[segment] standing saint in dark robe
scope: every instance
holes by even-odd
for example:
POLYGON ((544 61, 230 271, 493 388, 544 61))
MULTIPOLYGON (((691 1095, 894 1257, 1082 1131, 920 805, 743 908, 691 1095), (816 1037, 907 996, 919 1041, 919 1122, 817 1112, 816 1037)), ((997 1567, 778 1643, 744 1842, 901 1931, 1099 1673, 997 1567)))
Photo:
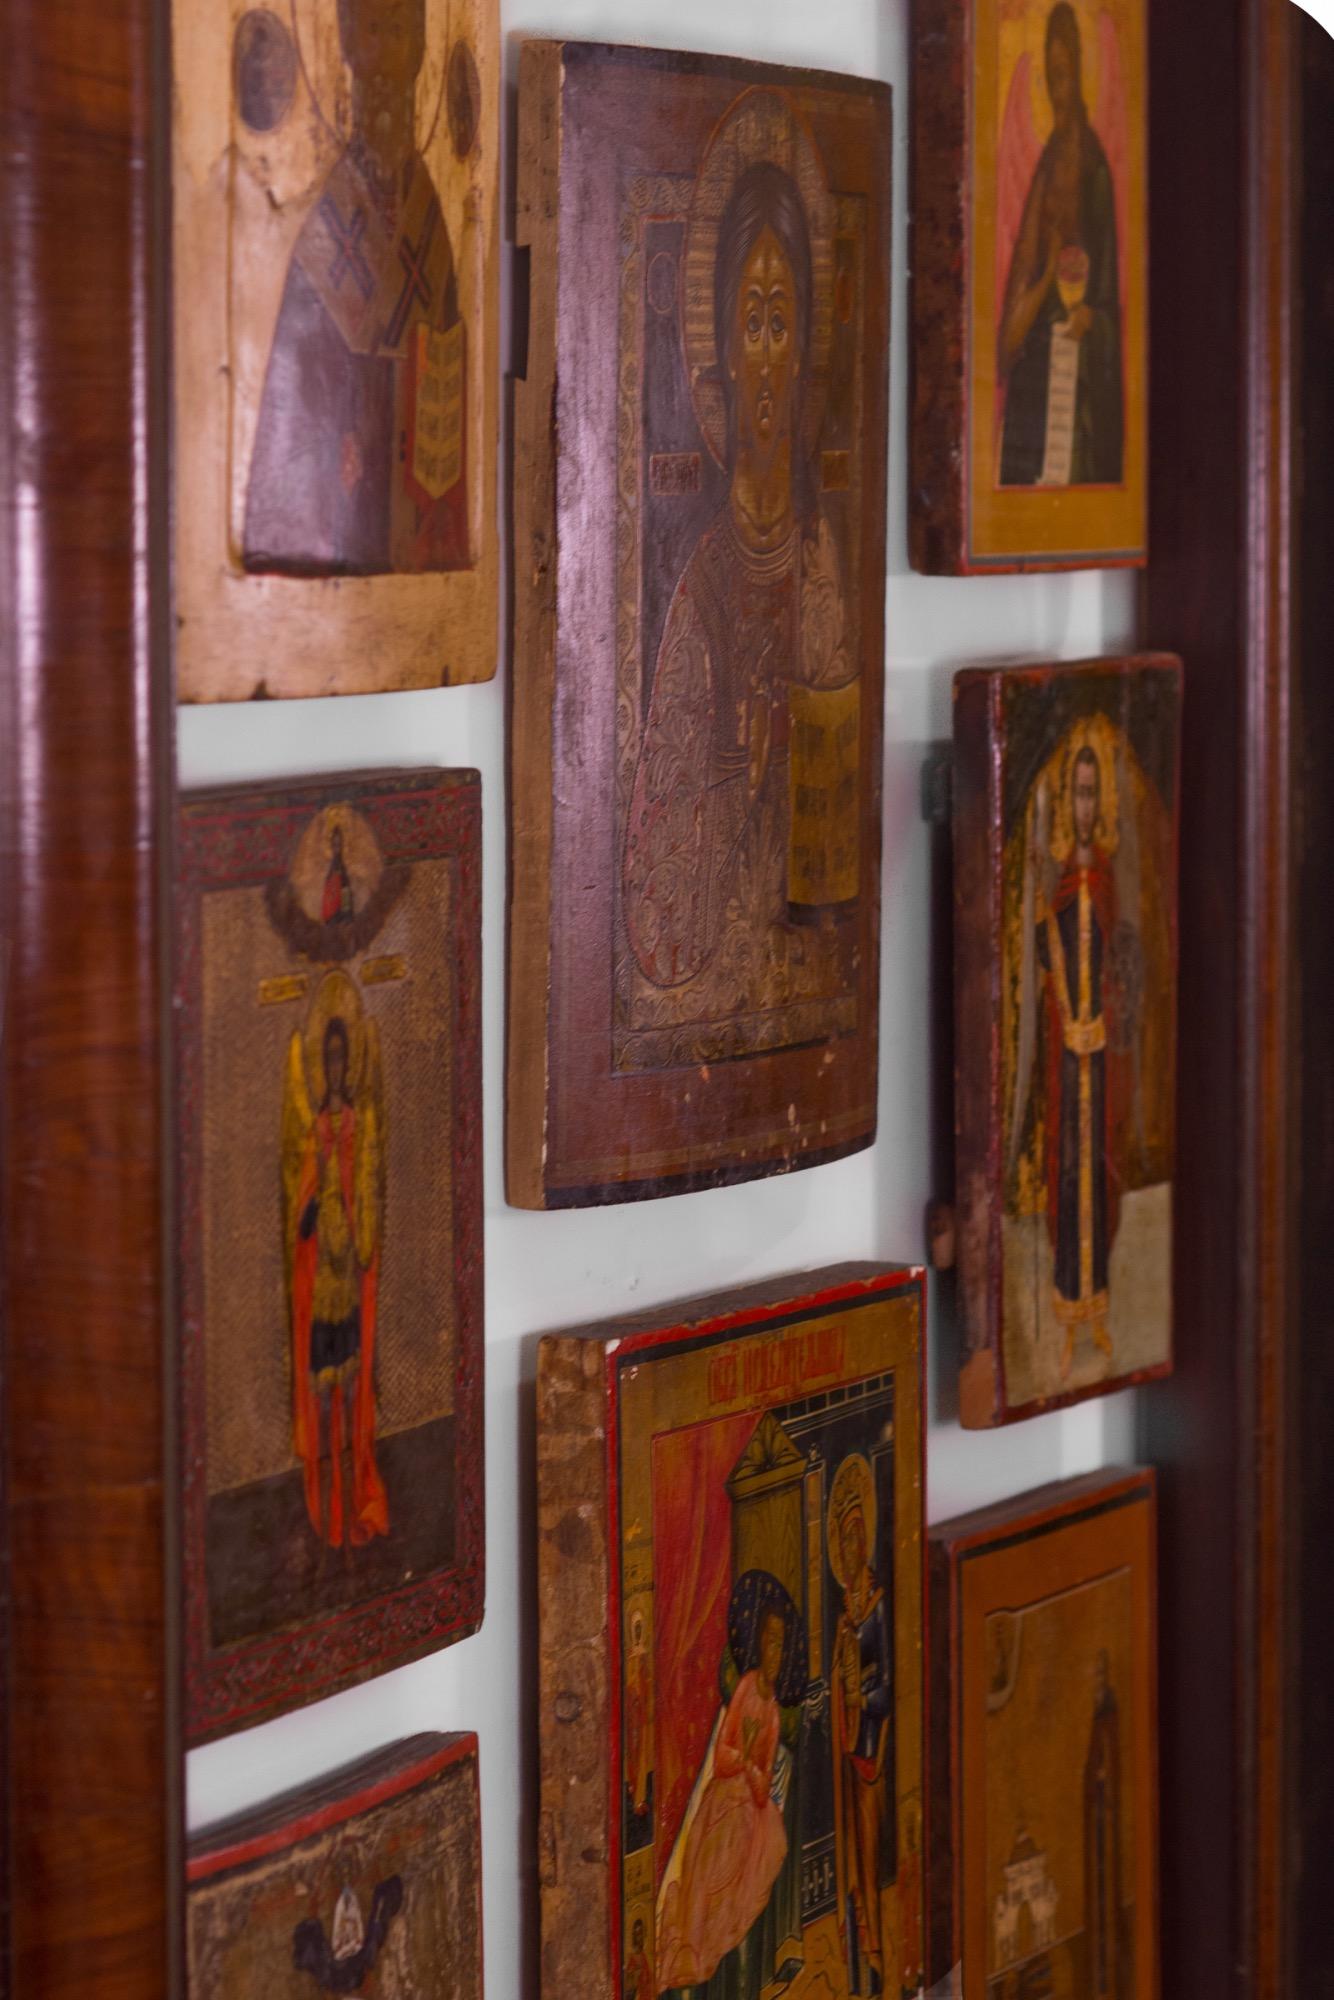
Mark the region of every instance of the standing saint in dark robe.
POLYGON ((1121 1866, 1119 1717, 1118 1704, 1111 1686, 1107 1653, 1100 1651, 1096 1665, 1094 1711, 1084 1772, 1085 1888, 1085 1938, 1087 1950, 1087 1992, 1090 2000, 1130 2000, 1129 1955, 1122 1950, 1122 1871, 1121 1866))
POLYGON ((1074 379, 1073 441, 1066 484, 1118 484, 1123 477, 1124 423, 1121 310, 1115 193, 1106 151, 1090 123, 1082 92, 1080 26, 1068 0, 1058 0, 1047 21, 1046 78, 1055 122, 1030 185, 1010 265, 1000 326, 998 367, 1004 398, 1000 484, 1026 486, 1042 483, 1047 466, 1049 391, 1055 341, 1074 341, 1079 347, 1074 379))
POLYGON ((1048 1224, 1054 1255, 1054 1307, 1065 1334, 1061 1373, 1069 1373, 1078 1329, 1087 1325, 1099 1350, 1110 1357, 1113 1348, 1107 1329, 1110 1252, 1119 1217, 1119 1185, 1111 1155, 1112 1099, 1120 1077, 1109 1074, 1107 990, 1110 984, 1110 949, 1117 922, 1115 882, 1110 858, 1096 842, 1101 783, 1097 753, 1086 743, 1074 757, 1071 778, 1072 847, 1037 929, 1037 955, 1043 978, 1045 1053, 1045 1142, 1048 1224))
POLYGON ((248 482, 243 542, 246 568, 295 574, 361 574, 456 569, 469 563, 464 432, 465 355, 451 242, 432 177, 414 142, 415 87, 425 49, 425 0, 337 0, 341 45, 351 75, 352 132, 303 225, 293 251, 267 369, 248 482))
POLYGON ((886 1807, 886 1755, 889 1744, 892 1697, 892 1661, 889 1610, 884 1590, 871 1566, 867 1514, 870 1480, 869 1468, 864 1479, 836 1476, 831 1502, 834 1529, 839 1539, 845 1598, 835 1637, 831 1675, 836 1823, 836 1867, 838 1918, 847 1964, 849 1994, 875 1995, 885 1992, 885 1954, 881 1915, 882 1845, 886 1807))

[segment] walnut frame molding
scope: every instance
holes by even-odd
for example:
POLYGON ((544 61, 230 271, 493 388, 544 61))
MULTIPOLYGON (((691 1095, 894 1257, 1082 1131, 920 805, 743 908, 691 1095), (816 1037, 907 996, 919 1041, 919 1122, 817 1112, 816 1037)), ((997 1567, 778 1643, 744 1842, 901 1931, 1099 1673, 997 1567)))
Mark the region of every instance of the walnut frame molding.
POLYGON ((166 905, 171 753, 165 302, 165 123, 170 92, 161 0, 77 0, 58 8, 12 0, 0 25, 0 258, 8 274, 0 313, 0 958, 6 961, 0 1091, 3 1222, 4 1544, 7 1570, 2 1694, 6 1804, 7 1991, 56 1999, 157 2000, 179 1988, 182 1778, 175 1629, 173 1315, 166 1250, 170 1205, 166 1102, 166 905))
POLYGON ((1284 0, 1244 0, 1222 13, 1198 0, 1180 0, 1154 14, 1150 53, 1150 170, 1155 190, 1152 260, 1151 559, 1142 587, 1142 629, 1186 660, 1191 690, 1183 724, 1179 977, 1179 1110, 1175 1245, 1175 1377, 1145 1398, 1140 1451, 1160 1469, 1163 1989, 1184 2000, 1230 1995, 1276 2000, 1297 1989, 1287 1957, 1285 1898, 1298 1847, 1283 1705, 1293 1663, 1285 1617, 1292 1429, 1287 1372, 1293 1183, 1287 1119, 1293 1046, 1289 986, 1296 948, 1288 876, 1290 782, 1297 753, 1291 725, 1292 421, 1294 390, 1293 144, 1297 129, 1292 37, 1299 13, 1284 0), (1206 312, 1215 334, 1203 355, 1176 303, 1189 297, 1206 312))

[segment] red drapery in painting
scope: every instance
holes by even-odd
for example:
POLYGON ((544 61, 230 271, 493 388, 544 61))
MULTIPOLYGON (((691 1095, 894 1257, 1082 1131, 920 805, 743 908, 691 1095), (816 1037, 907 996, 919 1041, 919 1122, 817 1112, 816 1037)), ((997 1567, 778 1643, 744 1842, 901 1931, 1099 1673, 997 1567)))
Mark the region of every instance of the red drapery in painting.
POLYGON ((666 1867, 719 1707, 718 1669, 725 1643, 732 1560, 731 1505, 725 1482, 757 1426, 757 1415, 746 1413, 658 1436, 652 1446, 653 1535, 655 1594, 655 1826, 657 1875, 666 1867))

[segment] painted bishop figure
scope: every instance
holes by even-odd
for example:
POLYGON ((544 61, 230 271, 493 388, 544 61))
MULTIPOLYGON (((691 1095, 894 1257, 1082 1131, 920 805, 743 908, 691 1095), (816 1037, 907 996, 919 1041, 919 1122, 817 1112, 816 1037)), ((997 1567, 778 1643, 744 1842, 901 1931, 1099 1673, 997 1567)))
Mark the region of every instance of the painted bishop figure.
POLYGON ((315 199, 293 250, 269 360, 248 483, 243 536, 245 566, 250 570, 305 575, 440 571, 469 565, 464 441, 465 351, 453 250, 436 188, 414 139, 415 94, 425 51, 425 0, 338 0, 339 35, 351 82, 351 136, 315 199))

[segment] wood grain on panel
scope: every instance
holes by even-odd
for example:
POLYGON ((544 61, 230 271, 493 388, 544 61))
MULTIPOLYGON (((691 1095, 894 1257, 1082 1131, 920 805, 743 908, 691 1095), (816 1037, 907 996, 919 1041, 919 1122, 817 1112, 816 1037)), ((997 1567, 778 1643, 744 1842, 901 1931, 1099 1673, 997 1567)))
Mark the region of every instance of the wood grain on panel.
POLYGON ((3 1688, 10 1992, 58 2000, 159 2000, 170 1988, 181 1765, 174 1704, 172 1528, 163 1506, 173 1403, 164 1333, 171 1309, 165 1271, 163 881, 171 818, 164 804, 169 755, 163 495, 165 354, 155 233, 161 183, 153 104, 166 89, 154 7, 131 0, 44 6, 17 0, 0 26, 0 116, 6 143, 0 186, 0 663, 0 994, 6 1570, 3 1688))

